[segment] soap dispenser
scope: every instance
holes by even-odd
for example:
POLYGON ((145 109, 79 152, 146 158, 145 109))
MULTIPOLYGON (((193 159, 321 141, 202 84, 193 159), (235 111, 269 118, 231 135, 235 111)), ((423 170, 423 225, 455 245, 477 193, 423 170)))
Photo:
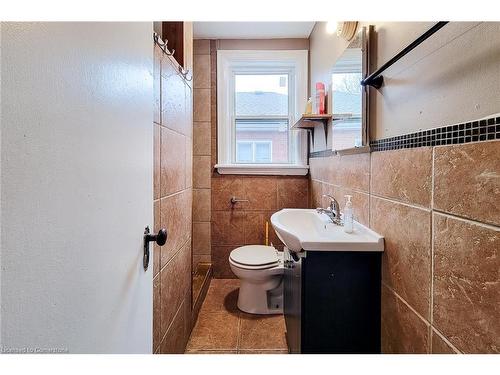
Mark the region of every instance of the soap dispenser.
POLYGON ((344 232, 348 233, 352 233, 353 229, 353 212, 351 198, 353 197, 350 195, 344 195, 347 200, 345 205, 343 214, 344 222, 344 232))

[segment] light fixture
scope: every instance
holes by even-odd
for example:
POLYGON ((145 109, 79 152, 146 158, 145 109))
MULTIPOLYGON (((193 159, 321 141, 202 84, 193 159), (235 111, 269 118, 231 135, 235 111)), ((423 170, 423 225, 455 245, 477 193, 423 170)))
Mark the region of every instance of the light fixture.
POLYGON ((328 34, 332 34, 336 32, 338 27, 338 22, 336 21, 328 21, 326 25, 326 31, 328 34))
POLYGON ((350 41, 355 35, 357 29, 358 23, 357 21, 348 21, 346 22, 338 22, 337 25, 337 36, 338 36, 348 41, 350 41))

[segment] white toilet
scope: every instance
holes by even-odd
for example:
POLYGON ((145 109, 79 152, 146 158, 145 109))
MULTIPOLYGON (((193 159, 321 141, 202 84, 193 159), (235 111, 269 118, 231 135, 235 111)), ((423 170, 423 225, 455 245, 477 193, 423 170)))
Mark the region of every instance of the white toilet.
POLYGON ((249 245, 234 249, 230 254, 229 261, 232 272, 240 279, 240 286, 238 298, 238 308, 245 312, 255 314, 278 314, 283 312, 283 285, 282 280, 284 271, 283 260, 283 252, 279 252, 273 246, 255 245, 249 245))

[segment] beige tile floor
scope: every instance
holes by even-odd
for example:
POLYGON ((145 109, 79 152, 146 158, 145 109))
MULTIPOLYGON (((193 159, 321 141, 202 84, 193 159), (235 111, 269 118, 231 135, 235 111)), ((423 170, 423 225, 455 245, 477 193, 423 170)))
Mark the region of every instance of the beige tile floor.
POLYGON ((193 330, 185 353, 193 354, 287 354, 287 347, 285 337, 285 325, 283 315, 256 315, 244 313, 238 310, 237 303, 239 280, 235 279, 212 279, 209 289, 200 311, 197 322, 193 330))

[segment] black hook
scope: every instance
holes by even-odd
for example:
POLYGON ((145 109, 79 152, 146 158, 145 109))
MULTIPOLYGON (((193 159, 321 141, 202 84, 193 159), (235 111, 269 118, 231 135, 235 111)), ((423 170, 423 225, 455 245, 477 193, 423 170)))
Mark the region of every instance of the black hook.
POLYGON ((156 242, 159 246, 163 246, 166 242, 168 235, 167 230, 163 228, 159 230, 158 234, 150 234, 149 226, 146 226, 144 233, 144 246, 143 265, 145 272, 148 268, 149 262, 149 242, 156 242))

